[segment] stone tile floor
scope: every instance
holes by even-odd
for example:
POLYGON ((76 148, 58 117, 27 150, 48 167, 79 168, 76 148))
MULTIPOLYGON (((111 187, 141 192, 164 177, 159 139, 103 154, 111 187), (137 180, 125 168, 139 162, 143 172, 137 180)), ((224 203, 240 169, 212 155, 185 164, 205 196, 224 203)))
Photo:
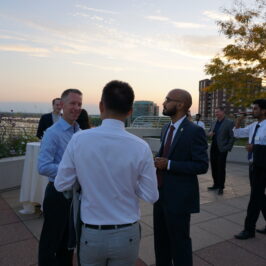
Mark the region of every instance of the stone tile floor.
MULTIPOLYGON (((191 234, 193 246, 193 258, 195 266, 219 265, 226 266, 232 266, 239 265, 243 266, 266 265, 266 235, 257 234, 256 238, 243 241, 234 239, 233 235, 239 232, 243 229, 243 224, 246 213, 246 209, 249 198, 248 166, 243 164, 237 164, 227 163, 227 171, 226 188, 223 195, 219 196, 214 192, 207 191, 207 187, 212 185, 210 170, 207 174, 199 176, 201 196, 201 212, 198 214, 193 214, 191 224, 191 234)), ((37 257, 38 241, 43 220, 38 208, 34 215, 23 215, 18 212, 22 207, 19 201, 19 189, 0 192, 0 266, 24 266, 37 265, 37 257)), ((152 205, 141 202, 142 216, 141 220, 142 230, 142 237, 139 254, 139 259, 136 266, 140 266, 155 265, 153 245, 152 205)), ((262 227, 266 224, 262 216, 260 216, 257 226, 262 227)))

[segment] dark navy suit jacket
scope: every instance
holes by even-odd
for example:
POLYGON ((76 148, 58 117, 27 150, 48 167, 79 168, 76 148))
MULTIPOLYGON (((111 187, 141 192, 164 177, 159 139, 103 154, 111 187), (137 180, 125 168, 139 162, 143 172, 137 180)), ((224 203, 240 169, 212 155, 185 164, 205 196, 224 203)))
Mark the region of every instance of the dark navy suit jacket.
MULTIPOLYGON (((199 207, 200 203, 199 198, 199 187, 197 175, 206 173, 208 169, 208 156, 207 151, 208 147, 205 133, 203 129, 191 122, 186 117, 179 127, 172 142, 168 158, 171 161, 169 170, 165 170, 162 172, 163 178, 163 185, 160 189, 160 198, 167 209, 174 213, 194 213, 199 212, 199 207)), ((162 155, 166 132, 170 124, 167 124, 162 130, 162 144, 158 154, 158 158, 162 155)))
POLYGON ((40 119, 38 127, 36 136, 40 139, 43 137, 44 131, 48 128, 53 125, 53 122, 52 113, 49 113, 42 115, 40 119))

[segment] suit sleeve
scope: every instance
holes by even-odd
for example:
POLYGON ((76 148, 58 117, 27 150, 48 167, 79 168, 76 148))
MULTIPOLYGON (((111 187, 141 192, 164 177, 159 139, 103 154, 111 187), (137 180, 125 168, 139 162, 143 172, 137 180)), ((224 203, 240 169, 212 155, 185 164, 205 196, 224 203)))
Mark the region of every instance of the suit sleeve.
POLYGON ((186 160, 180 160, 176 161, 173 159, 171 159, 170 167, 169 171, 173 172, 175 174, 181 174, 179 173, 190 175, 194 175, 203 174, 207 172, 208 168, 208 155, 207 151, 208 147, 207 141, 205 133, 203 129, 199 127, 195 127, 195 131, 192 135, 193 138, 191 142, 190 149, 190 158, 186 160))
POLYGON ((233 129, 234 125, 233 121, 230 121, 230 124, 228 128, 228 138, 229 138, 227 146, 226 145, 225 150, 230 151, 232 150, 235 138, 234 139, 234 134, 233 129))
POLYGON ((40 139, 43 137, 44 127, 44 118, 45 120, 44 116, 41 116, 38 126, 37 132, 36 136, 40 139))

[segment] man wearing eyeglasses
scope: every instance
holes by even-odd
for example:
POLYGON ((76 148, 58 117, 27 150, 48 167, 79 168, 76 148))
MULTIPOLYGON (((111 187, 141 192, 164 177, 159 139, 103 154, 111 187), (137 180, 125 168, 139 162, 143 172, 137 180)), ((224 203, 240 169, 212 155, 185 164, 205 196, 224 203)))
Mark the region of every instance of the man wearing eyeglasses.
POLYGON ((155 160, 155 165, 157 169, 157 173, 159 192, 159 199, 154 205, 154 236, 155 246, 156 266, 180 265, 184 265, 188 266, 192 265, 192 245, 190 235, 190 214, 199 212, 199 188, 197 175, 206 173, 208 169, 208 160, 207 149, 208 147, 204 130, 200 127, 189 121, 186 115, 192 104, 192 100, 191 96, 187 91, 180 89, 175 89, 169 92, 163 104, 163 114, 171 118, 171 122, 162 129, 162 143, 158 154, 155 160))

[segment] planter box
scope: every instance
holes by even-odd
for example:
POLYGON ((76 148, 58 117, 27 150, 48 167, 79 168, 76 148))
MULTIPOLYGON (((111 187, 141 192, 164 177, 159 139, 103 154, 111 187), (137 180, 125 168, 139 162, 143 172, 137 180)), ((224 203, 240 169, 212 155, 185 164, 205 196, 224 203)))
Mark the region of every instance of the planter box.
POLYGON ((22 175, 25 156, 20 156, 16 157, 11 157, 0 159, 0 190, 10 189, 16 187, 20 186, 21 182, 22 175))

